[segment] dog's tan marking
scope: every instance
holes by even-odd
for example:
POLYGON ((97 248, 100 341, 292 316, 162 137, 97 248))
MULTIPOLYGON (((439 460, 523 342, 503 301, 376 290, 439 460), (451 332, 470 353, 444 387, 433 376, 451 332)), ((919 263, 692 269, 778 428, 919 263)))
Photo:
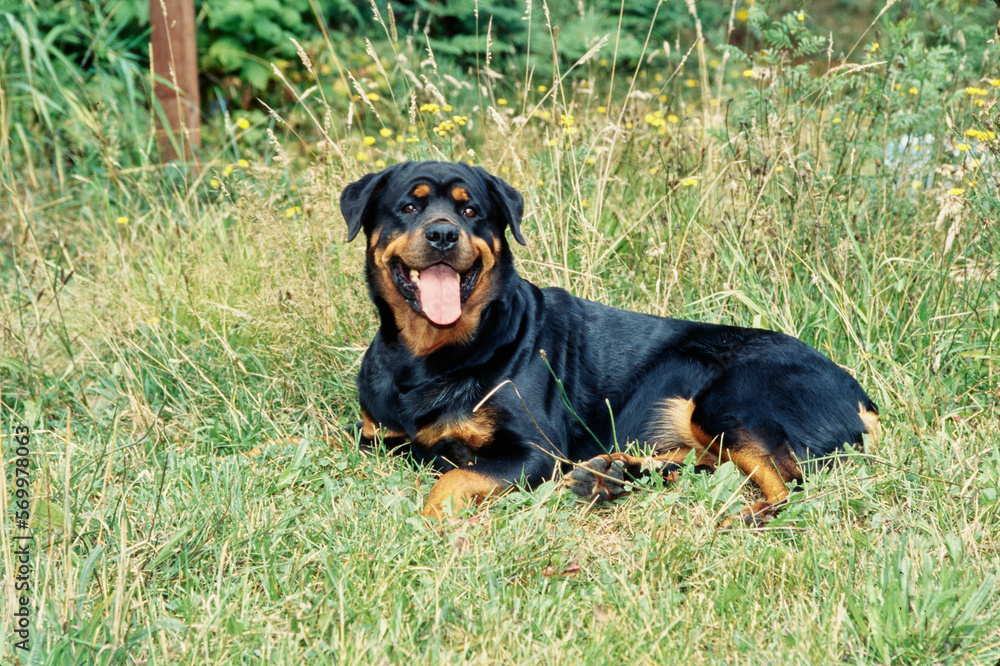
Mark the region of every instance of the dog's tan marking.
POLYGON ((418 198, 422 198, 426 197, 430 194, 431 190, 430 184, 422 183, 417 185, 413 191, 413 195, 418 198))
POLYGON ((503 490, 508 484, 482 473, 463 468, 451 470, 444 474, 433 487, 421 515, 429 518, 440 519, 445 517, 444 503, 450 498, 452 511, 457 511, 471 504, 477 505, 487 498, 503 490))
POLYGON ((454 200, 460 202, 466 202, 470 200, 470 196, 468 191, 464 187, 456 186, 451 191, 451 195, 454 200))
POLYGON ((419 430, 415 438, 418 444, 427 447, 433 447, 440 439, 453 439, 461 442, 467 446, 470 450, 475 451, 490 443, 494 435, 496 423, 496 414, 494 410, 486 407, 468 417, 461 418, 456 420, 444 420, 427 425, 419 430))
POLYGON ((865 431, 869 435, 871 447, 877 447, 881 433, 880 417, 877 413, 867 410, 864 406, 859 403, 859 415, 863 424, 865 431))

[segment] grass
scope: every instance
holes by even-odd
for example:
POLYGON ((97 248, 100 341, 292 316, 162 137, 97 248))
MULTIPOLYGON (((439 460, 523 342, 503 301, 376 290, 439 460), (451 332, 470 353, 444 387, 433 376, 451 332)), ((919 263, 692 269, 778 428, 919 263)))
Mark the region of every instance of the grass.
MULTIPOLYGON (((33 428, 32 652, 26 655, 3 642, 4 663, 571 663, 995 663, 1000 655, 1000 425, 995 374, 998 350, 996 143, 997 45, 984 45, 986 77, 956 75, 956 59, 882 25, 881 54, 860 46, 843 67, 817 73, 780 55, 653 53, 635 72, 603 66, 600 52, 552 80, 495 92, 419 64, 428 55, 398 40, 374 61, 321 78, 304 67, 285 108, 210 117, 202 170, 155 165, 143 80, 129 63, 108 57, 94 74, 75 69, 28 32, 4 61, 0 121, 4 253, 0 254, 0 388, 4 437, 22 422, 33 428), (517 248, 518 270, 535 281, 626 308, 693 319, 770 327, 797 335, 852 370, 880 406, 885 429, 879 444, 812 478, 768 528, 719 533, 715 525, 753 494, 728 465, 711 477, 685 471, 678 482, 644 481, 625 501, 591 507, 552 484, 503 496, 449 524, 428 524, 418 514, 434 476, 382 451, 364 454, 338 430, 358 417, 353 377, 376 322, 361 279, 363 248, 348 244, 336 200, 343 186, 366 171, 405 158, 467 159, 505 177, 526 194, 528 248, 517 248), (888 153, 902 136, 933 136, 922 152, 888 153), (360 90, 379 99, 354 102, 346 125, 347 96, 360 90)), ((2 532, 5 595, 0 630, 12 636, 12 526, 2 532)), ((2 510, 11 516, 12 465, 7 463, 2 510)))

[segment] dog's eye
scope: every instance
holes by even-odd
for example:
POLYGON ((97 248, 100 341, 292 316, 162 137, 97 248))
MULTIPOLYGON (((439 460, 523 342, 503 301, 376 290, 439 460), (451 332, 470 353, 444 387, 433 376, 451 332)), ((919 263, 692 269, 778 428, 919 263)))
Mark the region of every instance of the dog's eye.
POLYGON ((469 206, 471 207, 466 207, 463 211, 463 215, 468 218, 472 218, 476 215, 476 211, 473 207, 469 206))
POLYGON ((411 203, 408 203, 410 204, 406 204, 402 209, 402 213, 409 214, 417 211, 416 206, 411 203))

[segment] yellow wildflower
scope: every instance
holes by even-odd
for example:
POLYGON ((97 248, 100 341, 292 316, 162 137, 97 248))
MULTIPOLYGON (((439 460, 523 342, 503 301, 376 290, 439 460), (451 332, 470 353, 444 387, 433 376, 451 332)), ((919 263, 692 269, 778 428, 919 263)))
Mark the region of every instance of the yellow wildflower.
POLYGON ((301 207, 297 206, 293 206, 285 209, 285 217, 290 218, 301 212, 301 207))
POLYGON ((225 176, 229 176, 232 172, 234 170, 235 166, 234 164, 229 164, 224 168, 223 173, 225 176))
POLYGON ((967 87, 965 90, 968 95, 973 96, 983 96, 987 94, 987 92, 985 89, 977 87, 967 87))
POLYGON ((838 124, 842 122, 841 119, 842 118, 836 117, 834 118, 833 118, 831 122, 834 124, 838 124))
POLYGON ((390 138, 393 134, 393 130, 386 127, 384 127, 379 130, 380 135, 384 138, 390 138))
POLYGON ((504 106, 508 104, 508 101, 504 98, 498 98, 496 103, 500 106, 504 106))
POLYGON ((246 168, 249 166, 249 162, 245 159, 242 159, 238 160, 237 165, 242 168, 246 168))
POLYGON ((536 89, 538 93, 545 93, 548 89, 546 85, 541 84, 539 85, 538 85, 536 89))
POLYGON ((669 114, 666 118, 667 122, 675 124, 679 122, 679 117, 673 114, 669 114))
POLYGON ((210 186, 214 188, 218 188, 220 186, 220 182, 218 179, 212 178, 209 182, 210 186))
POLYGON ((237 118, 236 124, 239 129, 244 130, 249 129, 250 125, 249 121, 243 117, 237 118))
POLYGON ((908 92, 912 95, 917 95, 919 91, 916 87, 909 87, 908 92))
POLYGON ((426 112, 434 114, 438 113, 440 109, 439 105, 436 103, 430 102, 432 103, 426 103, 420 106, 419 109, 422 112, 426 112))
POLYGON ((689 177, 680 182, 681 187, 689 187, 697 185, 698 177, 689 177))
POLYGON ((948 190, 948 194, 954 196, 959 196, 965 193, 965 189, 956 187, 948 190))
POLYGON ((376 141, 375 137, 371 136, 364 136, 363 140, 363 144, 367 146, 375 145, 376 141))
POLYGON ((965 143, 961 143, 956 146, 956 147, 958 151, 964 152, 969 151, 971 147, 969 144, 965 143))
POLYGON ((131 219, 125 216, 120 216, 116 219, 116 223, 120 225, 125 225, 129 223, 130 220, 131 219))

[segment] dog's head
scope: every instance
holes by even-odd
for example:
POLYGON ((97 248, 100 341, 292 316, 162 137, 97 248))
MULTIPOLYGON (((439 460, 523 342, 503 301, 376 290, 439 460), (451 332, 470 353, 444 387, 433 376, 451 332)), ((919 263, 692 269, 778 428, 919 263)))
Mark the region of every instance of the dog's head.
POLYGON ((344 189, 339 202, 348 227, 348 241, 363 229, 367 238, 367 275, 371 294, 383 317, 391 316, 405 344, 417 355, 425 355, 445 346, 465 343, 475 335, 484 307, 495 298, 512 260, 504 232, 509 227, 516 241, 525 244, 520 228, 524 198, 503 180, 463 163, 407 162, 364 177, 344 189))

